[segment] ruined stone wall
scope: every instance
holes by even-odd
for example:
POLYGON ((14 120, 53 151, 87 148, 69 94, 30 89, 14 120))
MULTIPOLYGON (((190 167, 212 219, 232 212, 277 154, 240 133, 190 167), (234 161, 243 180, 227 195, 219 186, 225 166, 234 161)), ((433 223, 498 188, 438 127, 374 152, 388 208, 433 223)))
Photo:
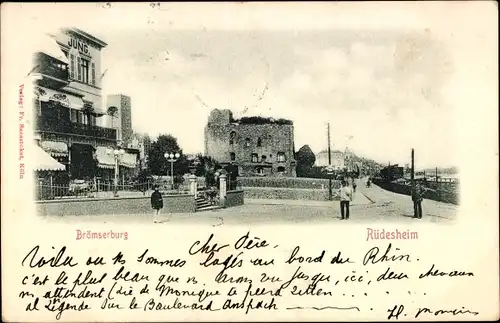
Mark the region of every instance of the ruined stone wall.
POLYGON ((259 171, 270 176, 280 173, 285 176, 296 176, 295 170, 294 147, 294 130, 293 125, 263 124, 239 124, 230 122, 232 116, 230 110, 214 110, 218 112, 213 111, 205 128, 205 154, 215 159, 221 163, 233 162, 239 166, 241 176, 250 175, 259 171), (278 161, 278 153, 283 153, 285 158, 284 162, 278 161), (252 154, 257 154, 257 161, 252 160, 252 154), (231 161, 231 153, 234 153, 235 159, 231 161), (230 133, 234 133, 233 138, 230 133))

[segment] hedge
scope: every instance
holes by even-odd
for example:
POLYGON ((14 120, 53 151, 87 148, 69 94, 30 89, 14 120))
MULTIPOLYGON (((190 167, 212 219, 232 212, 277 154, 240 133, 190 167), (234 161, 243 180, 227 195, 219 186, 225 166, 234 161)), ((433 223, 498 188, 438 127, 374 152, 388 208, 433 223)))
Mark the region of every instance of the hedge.
MULTIPOLYGON (((328 190, 314 189, 302 189, 280 188, 267 188, 247 187, 243 189, 245 193, 245 198, 252 199, 277 199, 300 200, 329 201, 328 190)), ((339 200, 338 191, 333 191, 333 200, 339 200)))
MULTIPOLYGON (((243 187, 264 187, 287 188, 312 189, 328 189, 329 181, 328 179, 307 178, 289 177, 239 177, 238 180, 242 188, 243 187)), ((332 186, 334 190, 340 188, 340 181, 336 180, 332 180, 332 186)))

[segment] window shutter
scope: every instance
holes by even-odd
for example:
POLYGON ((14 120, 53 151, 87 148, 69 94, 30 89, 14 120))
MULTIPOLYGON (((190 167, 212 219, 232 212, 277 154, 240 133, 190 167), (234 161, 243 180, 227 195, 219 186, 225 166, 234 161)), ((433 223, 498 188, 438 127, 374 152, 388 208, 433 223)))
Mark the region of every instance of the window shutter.
POLYGON ((95 64, 93 61, 91 65, 92 71, 92 75, 91 84, 95 86, 96 84, 96 77, 95 64))
POLYGON ((70 56, 70 77, 71 79, 75 79, 75 57, 72 53, 70 56))
POLYGON ((77 77, 78 81, 81 81, 82 77, 81 68, 81 61, 80 57, 77 57, 77 77))

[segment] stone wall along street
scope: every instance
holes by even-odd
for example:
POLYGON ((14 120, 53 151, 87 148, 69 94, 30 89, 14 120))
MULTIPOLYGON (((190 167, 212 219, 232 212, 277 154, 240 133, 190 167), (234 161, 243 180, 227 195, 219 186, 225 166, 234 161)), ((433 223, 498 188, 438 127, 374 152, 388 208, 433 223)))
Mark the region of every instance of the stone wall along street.
MULTIPOLYGON (((43 216, 47 215, 52 216, 77 215, 102 215, 125 214, 150 214, 152 210, 150 202, 150 196, 144 197, 111 198, 107 199, 94 199, 90 198, 84 199, 60 200, 42 201, 36 202, 36 206, 37 214, 43 216)), ((162 213, 194 213, 196 210, 196 203, 193 195, 178 195, 176 196, 163 196, 164 207, 162 213)))

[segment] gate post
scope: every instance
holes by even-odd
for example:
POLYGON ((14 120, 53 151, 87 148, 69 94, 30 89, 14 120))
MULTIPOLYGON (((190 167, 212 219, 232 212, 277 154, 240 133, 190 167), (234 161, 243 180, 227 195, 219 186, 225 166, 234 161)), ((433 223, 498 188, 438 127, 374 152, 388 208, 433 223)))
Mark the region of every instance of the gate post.
POLYGON ((226 182, 227 177, 225 174, 221 174, 220 177, 220 191, 219 189, 220 195, 220 204, 223 208, 225 205, 225 201, 227 189, 226 182))
POLYGON ((190 186, 190 194, 194 195, 196 198, 197 192, 197 179, 196 175, 192 174, 189 176, 190 186))

